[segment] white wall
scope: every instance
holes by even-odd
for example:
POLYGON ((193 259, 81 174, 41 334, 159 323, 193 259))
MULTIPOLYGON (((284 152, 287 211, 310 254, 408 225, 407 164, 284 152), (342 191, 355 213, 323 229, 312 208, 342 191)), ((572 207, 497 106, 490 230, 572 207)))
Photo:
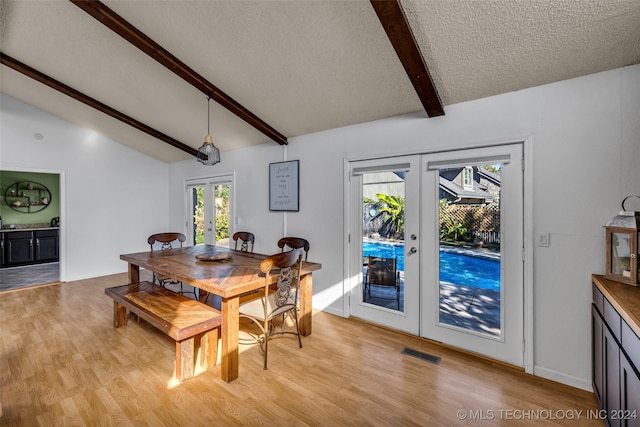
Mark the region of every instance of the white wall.
POLYGON ((619 211, 622 197, 640 193, 640 66, 634 66, 447 107, 445 117, 427 119, 421 114, 413 114, 292 138, 286 148, 270 143, 257 147, 222 153, 222 163, 208 169, 190 161, 170 165, 171 226, 175 228, 184 222, 184 215, 177 207, 183 199, 185 178, 227 171, 236 171, 240 228, 246 227, 256 234, 256 251, 269 253, 281 235, 301 235, 311 241, 310 259, 323 264, 323 269, 314 274, 314 307, 344 316, 343 264, 345 259, 343 173, 345 159, 350 160, 475 146, 498 142, 531 140, 533 156, 526 161, 532 168, 533 233, 550 233, 550 247, 535 247, 533 257, 535 374, 587 389, 591 388, 590 359, 590 331, 591 273, 604 273, 604 223, 619 211), (300 160, 301 178, 300 213, 273 213, 268 211, 268 163, 282 160, 300 160))
POLYGON ((76 126, 6 95, 0 93, 0 169, 60 173, 63 178, 61 189, 63 199, 61 209, 61 264, 62 280, 70 281, 127 271, 127 264, 119 259, 119 254, 148 250, 147 237, 152 233, 166 230, 168 226, 168 194, 167 190, 168 172, 167 165, 86 129, 76 126), (34 133, 40 133, 45 137, 41 140, 34 139, 34 133))

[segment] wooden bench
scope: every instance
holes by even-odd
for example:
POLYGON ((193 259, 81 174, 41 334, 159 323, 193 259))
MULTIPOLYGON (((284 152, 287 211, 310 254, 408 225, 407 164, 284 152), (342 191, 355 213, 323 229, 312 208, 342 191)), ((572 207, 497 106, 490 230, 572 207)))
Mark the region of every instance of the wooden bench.
POLYGON ((194 376, 194 368, 195 364, 205 369, 216 364, 219 332, 222 317, 219 310, 149 282, 141 282, 104 289, 106 294, 114 300, 114 306, 113 323, 115 328, 127 325, 127 309, 166 334, 176 341, 176 350, 175 375, 181 382, 194 376))

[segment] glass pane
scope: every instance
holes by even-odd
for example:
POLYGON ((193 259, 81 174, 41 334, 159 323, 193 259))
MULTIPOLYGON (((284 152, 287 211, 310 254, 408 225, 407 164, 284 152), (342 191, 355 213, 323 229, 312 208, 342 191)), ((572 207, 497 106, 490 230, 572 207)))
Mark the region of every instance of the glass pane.
POLYGON ((230 189, 230 184, 216 184, 214 187, 214 201, 215 223, 215 238, 217 246, 229 247, 229 227, 230 223, 229 210, 230 201, 229 197, 230 189))
POLYGON ((623 276, 629 278, 631 277, 631 235, 626 233, 612 233, 611 238, 611 264, 612 274, 623 276))
POLYGON ((192 210, 192 236, 194 245, 204 244, 205 240, 204 220, 204 187, 192 187, 192 198, 191 196, 192 204, 191 208, 192 210))
POLYGON ((502 336, 501 314, 500 184, 500 164, 495 165, 473 166, 440 169, 439 216, 439 322, 448 325, 496 337, 502 336), (472 186, 465 188, 464 179, 467 173, 471 174, 472 186))
POLYGON ((404 311, 404 228, 405 202, 405 183, 404 170, 393 172, 376 172, 363 174, 362 202, 363 214, 362 234, 363 274, 363 299, 365 303, 398 311, 404 311))

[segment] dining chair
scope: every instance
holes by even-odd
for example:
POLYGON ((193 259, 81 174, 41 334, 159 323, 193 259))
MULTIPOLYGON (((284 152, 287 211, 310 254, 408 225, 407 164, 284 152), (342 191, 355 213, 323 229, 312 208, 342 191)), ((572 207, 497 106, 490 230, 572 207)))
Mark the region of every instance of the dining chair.
POLYGON ((264 369, 267 369, 268 342, 270 337, 275 334, 295 334, 298 338, 299 347, 302 348, 298 317, 299 309, 299 283, 302 264, 302 255, 299 249, 272 255, 262 261, 259 268, 265 275, 264 287, 259 294, 255 294, 241 300, 239 308, 239 315, 249 319, 259 327, 261 334, 253 337, 253 341, 259 342, 263 351, 264 363, 264 369), (295 324, 295 332, 285 330, 287 316, 293 317, 295 324), (280 331, 276 332, 272 320, 282 317, 280 331), (273 271, 278 276, 275 290, 271 285, 273 271))
POLYGON ((396 258, 386 258, 373 256, 369 255, 367 269, 364 282, 365 298, 368 294, 368 299, 371 299, 371 286, 376 286, 390 288, 395 288, 395 298, 397 303, 398 311, 400 308, 400 276, 396 266, 396 258))
POLYGON ((240 240, 241 245, 239 250, 241 251, 253 253, 253 250, 255 238, 253 233, 249 232, 235 232, 232 237, 235 243, 235 250, 238 250, 238 244, 240 240))
MULTIPOLYGON (((186 236, 184 234, 176 232, 167 232, 165 233, 157 233, 150 236, 149 235, 148 242, 150 246, 151 252, 158 249, 164 251, 171 250, 178 247, 181 248, 186 240, 186 236)), ((153 276, 153 283, 157 282, 160 286, 165 287, 168 285, 180 285, 180 294, 191 293, 196 296, 195 288, 191 291, 185 291, 183 283, 167 276, 156 274, 154 271, 153 276)))
POLYGON ((296 237, 282 237, 278 242, 278 246, 284 253, 285 246, 291 249, 302 249, 305 251, 305 255, 304 260, 307 261, 308 252, 310 248, 310 245, 307 239, 296 237))

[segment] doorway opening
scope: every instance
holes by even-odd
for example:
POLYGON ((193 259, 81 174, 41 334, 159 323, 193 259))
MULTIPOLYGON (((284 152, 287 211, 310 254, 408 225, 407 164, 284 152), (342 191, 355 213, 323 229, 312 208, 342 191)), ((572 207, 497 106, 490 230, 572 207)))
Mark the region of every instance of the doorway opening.
POLYGON ((5 169, 0 172, 0 196, 3 200, 0 204, 0 215, 2 226, 0 233, 0 291, 59 282, 62 276, 61 258, 61 224, 63 172, 46 172, 23 169, 10 170, 5 169))

